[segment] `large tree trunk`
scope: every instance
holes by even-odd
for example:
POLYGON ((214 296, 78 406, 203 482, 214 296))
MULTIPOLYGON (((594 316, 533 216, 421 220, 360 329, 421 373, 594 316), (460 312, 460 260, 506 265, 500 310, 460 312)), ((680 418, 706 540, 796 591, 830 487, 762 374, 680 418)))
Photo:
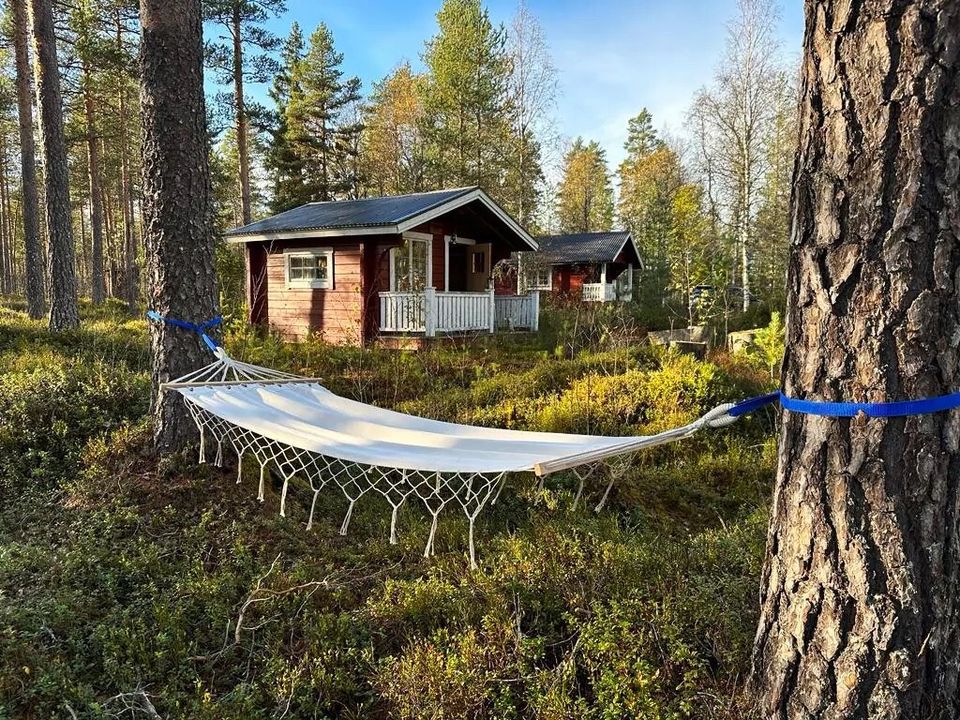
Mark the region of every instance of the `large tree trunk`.
MULTIPOLYGON (((142 88, 144 217, 148 249, 149 305, 159 313, 186 320, 203 321, 216 315, 216 292, 213 258, 214 244, 202 63, 203 54, 200 0, 141 0, 140 14, 143 37, 141 55, 142 88)), ((153 372, 154 388, 213 360, 196 335, 175 327, 160 325, 152 328, 153 372)), ((162 392, 155 399, 155 445, 161 453, 175 452, 195 437, 195 427, 177 392, 162 392)))
POLYGON ((51 261, 51 302, 49 328, 56 331, 77 327, 79 323, 74 243, 72 227, 68 168, 63 126, 63 114, 54 25, 50 0, 31 0, 37 93, 44 158, 45 199, 51 261))
POLYGON ((26 4, 23 0, 15 0, 11 4, 13 17, 20 151, 21 159, 22 209, 24 236, 25 291, 29 317, 39 319, 45 314, 44 281, 45 271, 44 254, 41 246, 38 216, 38 196, 34 139, 32 94, 28 46, 29 26, 26 4))
MULTIPOLYGON (((795 170, 788 291, 788 323, 783 385, 788 396, 826 400, 888 401, 936 396, 960 390, 960 184, 960 4, 954 0, 807 0, 799 153, 795 170)), ((763 718, 952 718, 960 716, 960 521, 960 411, 889 419, 831 419, 785 412, 754 656, 754 670, 763 718)))
POLYGON ((88 179, 90 198, 90 207, 92 243, 91 248, 91 293, 93 302, 100 305, 105 299, 106 292, 104 277, 104 244, 101 182, 101 170, 99 146, 94 117, 94 99, 92 94, 90 73, 88 65, 84 60, 83 67, 83 96, 85 116, 88 169, 88 179))
POLYGON ((248 144, 248 120, 246 116, 243 76, 243 55, 242 32, 241 3, 237 0, 233 6, 231 29, 233 41, 233 63, 235 106, 235 121, 238 162, 239 185, 241 201, 242 224, 247 226, 251 221, 251 209, 250 174, 248 144))

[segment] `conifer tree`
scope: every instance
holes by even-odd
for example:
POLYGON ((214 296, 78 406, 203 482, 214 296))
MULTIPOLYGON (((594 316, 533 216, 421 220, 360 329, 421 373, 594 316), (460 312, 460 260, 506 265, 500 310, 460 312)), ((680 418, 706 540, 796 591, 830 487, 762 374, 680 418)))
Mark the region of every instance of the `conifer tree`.
POLYGON ((428 72, 424 103, 428 121, 426 125, 433 184, 437 186, 480 186, 496 198, 500 196, 505 157, 504 146, 509 137, 507 81, 509 66, 505 50, 506 34, 503 28, 494 26, 480 0, 445 0, 437 15, 438 33, 428 42, 423 56, 428 72))
POLYGON ((215 42, 208 44, 207 59, 218 72, 218 80, 233 87, 229 99, 234 120, 233 126, 237 153, 237 172, 242 224, 247 224, 252 220, 251 201, 250 122, 248 104, 244 89, 244 81, 263 82, 279 69, 271 54, 279 47, 280 39, 263 27, 263 23, 285 11, 285 0, 204 0, 204 19, 217 23, 227 31, 226 42, 215 42))
POLYGON ((288 111, 292 98, 302 98, 303 90, 299 80, 298 63, 302 62, 305 54, 305 43, 299 24, 294 22, 282 48, 279 68, 268 94, 275 105, 275 117, 270 133, 270 145, 266 155, 266 163, 272 186, 271 199, 269 205, 271 212, 281 212, 304 202, 305 158, 298 150, 288 125, 288 111))

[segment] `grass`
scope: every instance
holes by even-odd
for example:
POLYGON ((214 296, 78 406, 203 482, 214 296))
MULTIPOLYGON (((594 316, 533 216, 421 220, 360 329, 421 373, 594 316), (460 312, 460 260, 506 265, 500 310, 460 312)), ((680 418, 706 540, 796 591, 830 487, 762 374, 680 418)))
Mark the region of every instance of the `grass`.
MULTIPOLYGON (((294 483, 286 520, 278 517, 279 487, 269 487, 265 504, 256 503, 254 468, 236 485, 235 469, 196 465, 194 452, 159 463, 150 452, 148 356, 144 323, 111 306, 85 309, 82 329, 54 337, 14 308, 0 313, 0 717, 148 717, 147 702, 163 717, 220 718, 730 718, 748 715, 742 674, 748 663, 775 450, 769 418, 760 416, 729 429, 638 455, 602 513, 571 507, 576 479, 561 474, 539 491, 530 477, 516 477, 477 528, 480 570, 471 572, 466 561, 466 521, 457 515, 441 516, 436 558, 421 558, 430 517, 411 506, 400 515, 400 544, 388 544, 389 506, 367 497, 356 506, 348 537, 336 534, 346 502, 322 495, 313 531, 304 531, 309 494, 294 483)), ((319 376, 335 391, 364 401, 452 420, 537 429, 641 433, 687 420, 722 399, 762 391, 767 378, 764 361, 718 355, 705 362, 639 348, 573 347, 561 337, 464 344, 417 354, 279 342, 231 325, 225 337, 230 353, 249 361, 319 376)), ((603 488, 599 481, 587 489, 595 500, 603 488)))

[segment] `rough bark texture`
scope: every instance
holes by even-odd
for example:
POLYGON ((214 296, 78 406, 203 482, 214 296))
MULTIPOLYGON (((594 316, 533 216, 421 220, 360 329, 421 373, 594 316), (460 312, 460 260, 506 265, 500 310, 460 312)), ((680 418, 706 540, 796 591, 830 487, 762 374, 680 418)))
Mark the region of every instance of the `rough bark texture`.
POLYGON ((63 114, 58 63, 51 0, 31 0, 35 62, 35 71, 44 161, 45 197, 51 264, 51 301, 49 327, 55 331, 77 327, 79 322, 74 244, 72 226, 68 168, 63 126, 63 114))
POLYGON ((243 74, 243 52, 241 6, 240 2, 235 2, 233 8, 231 30, 233 38, 233 66, 234 80, 236 137, 238 160, 239 185, 241 201, 241 216, 242 224, 247 226, 251 221, 251 204, 249 156, 248 147, 248 122, 245 106, 243 74))
POLYGON ((92 243, 91 248, 91 293, 93 303, 100 304, 105 300, 106 292, 104 274, 104 246, 100 155, 95 120, 95 103, 90 85, 91 81, 89 67, 84 61, 83 70, 83 89, 88 167, 88 181, 90 196, 90 208, 92 243))
MULTIPOLYGON (((140 14, 143 37, 141 55, 142 82, 144 219, 146 229, 149 283, 148 305, 162 314, 190 321, 203 321, 216 314, 213 225, 203 90, 200 0, 141 0, 140 14)), ((208 363, 213 359, 196 334, 166 325, 152 327, 153 373, 154 387, 208 363)), ((155 398, 155 443, 160 453, 176 452, 195 437, 195 428, 177 392, 161 393, 155 398)))
POLYGON ((35 148, 33 130, 33 115, 31 77, 28 49, 29 26, 26 0, 15 0, 11 3, 13 19, 20 148, 21 160, 22 208, 27 309, 29 316, 35 320, 43 317, 45 310, 44 285, 44 256, 41 246, 38 217, 38 197, 35 148))
MULTIPOLYGON (((807 0, 799 154, 795 168, 784 389, 789 396, 827 400, 889 401, 937 396, 960 389, 960 190, 960 4, 954 0, 807 0)), ((948 718, 959 717, 960 611, 960 411, 891 419, 832 419, 785 413, 753 668, 764 718, 948 718)))

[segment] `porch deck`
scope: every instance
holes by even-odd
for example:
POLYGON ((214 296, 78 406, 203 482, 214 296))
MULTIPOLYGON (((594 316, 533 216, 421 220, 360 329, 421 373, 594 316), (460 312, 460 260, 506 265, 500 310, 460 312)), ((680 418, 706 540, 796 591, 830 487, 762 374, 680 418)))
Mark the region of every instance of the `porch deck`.
POLYGON ((380 292, 380 332, 422 334, 426 337, 433 337, 437 335, 466 332, 492 332, 517 330, 538 331, 539 293, 533 292, 526 295, 496 295, 493 290, 481 292, 438 292, 431 287, 421 292, 380 292))

